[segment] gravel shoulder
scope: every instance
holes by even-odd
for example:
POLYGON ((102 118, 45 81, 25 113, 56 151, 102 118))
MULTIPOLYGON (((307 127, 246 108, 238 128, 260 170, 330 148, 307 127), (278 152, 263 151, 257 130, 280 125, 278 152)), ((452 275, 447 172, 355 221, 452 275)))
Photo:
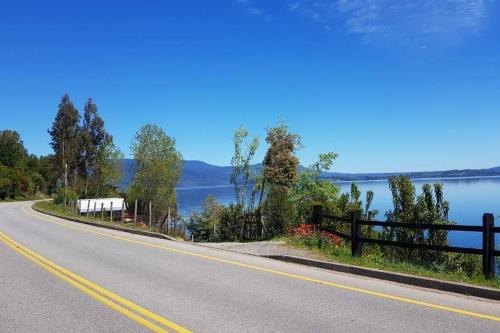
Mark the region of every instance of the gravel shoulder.
POLYGON ((258 242, 246 242, 242 243, 234 242, 206 243, 196 243, 196 244, 208 247, 232 251, 241 253, 261 256, 278 255, 285 255, 327 261, 325 257, 318 254, 315 254, 307 250, 289 247, 284 241, 260 241, 258 242))

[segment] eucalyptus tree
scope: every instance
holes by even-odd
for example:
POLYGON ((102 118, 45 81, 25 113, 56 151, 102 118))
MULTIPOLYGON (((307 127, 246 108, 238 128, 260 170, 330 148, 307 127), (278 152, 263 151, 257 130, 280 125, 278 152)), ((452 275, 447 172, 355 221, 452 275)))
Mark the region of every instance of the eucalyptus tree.
POLYGON ((76 185, 79 156, 81 150, 79 132, 79 127, 80 115, 67 94, 65 94, 61 99, 56 116, 51 128, 47 131, 51 135, 51 140, 50 144, 54 151, 55 162, 54 166, 59 176, 63 181, 65 194, 68 186, 68 172, 73 171, 74 176, 73 181, 73 186, 76 185))
MULTIPOLYGON (((92 171, 94 173, 98 172, 96 162, 99 156, 97 155, 107 151, 107 148, 112 145, 112 138, 106 131, 104 127, 104 121, 98 114, 96 105, 90 97, 84 107, 83 121, 80 132, 80 137, 82 145, 81 161, 81 165, 84 181, 84 196, 88 195, 89 178, 92 171), (103 147, 102 146, 106 143, 107 147, 103 147)), ((101 164, 103 161, 101 157, 101 164)))

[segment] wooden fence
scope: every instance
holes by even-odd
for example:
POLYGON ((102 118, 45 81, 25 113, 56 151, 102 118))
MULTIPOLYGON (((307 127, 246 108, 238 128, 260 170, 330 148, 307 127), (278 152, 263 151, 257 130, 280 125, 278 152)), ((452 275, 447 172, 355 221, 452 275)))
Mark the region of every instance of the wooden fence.
POLYGON ((345 240, 350 241, 351 247, 351 252, 353 257, 362 256, 362 247, 363 243, 414 249, 482 255, 482 271, 486 279, 492 279, 495 275, 495 256, 500 256, 500 251, 495 249, 495 234, 500 232, 500 227, 494 227, 494 216, 489 213, 484 213, 481 226, 441 224, 437 225, 433 224, 417 223, 400 223, 380 221, 362 220, 360 211, 351 212, 349 218, 336 216, 323 213, 323 207, 318 205, 313 207, 312 224, 317 226, 319 230, 322 230, 330 232, 345 240), (482 248, 476 248, 410 243, 390 240, 376 239, 363 237, 361 230, 361 225, 372 226, 378 226, 388 228, 395 228, 425 230, 438 230, 451 231, 474 232, 482 233, 482 248), (343 233, 334 228, 323 226, 321 220, 326 219, 342 222, 350 224, 350 234, 343 233))

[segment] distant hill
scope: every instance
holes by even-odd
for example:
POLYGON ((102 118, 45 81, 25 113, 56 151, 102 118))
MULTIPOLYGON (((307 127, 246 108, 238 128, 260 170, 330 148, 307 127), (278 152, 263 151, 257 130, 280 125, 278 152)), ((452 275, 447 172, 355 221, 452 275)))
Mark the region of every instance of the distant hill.
MULTIPOLYGON (((394 175, 405 175, 411 178, 439 178, 462 177, 500 176, 500 166, 487 169, 473 169, 417 172, 367 173, 348 173, 326 172, 322 174, 322 178, 329 179, 333 181, 350 181, 373 180, 383 180, 394 175)), ((184 167, 180 182, 179 187, 190 187, 221 186, 230 185, 230 175, 232 170, 232 166, 218 166, 195 160, 185 160, 184 167)), ((134 161, 126 158, 123 162, 123 167, 124 175, 119 184, 120 188, 126 188, 132 179, 134 167, 134 161)), ((252 165, 253 170, 257 172, 262 168, 261 164, 252 165)))
MULTIPOLYGON (((221 186, 230 185, 230 177, 232 170, 232 166, 218 166, 209 164, 202 161, 192 160, 186 160, 184 163, 183 173, 180 180, 179 187, 192 187, 215 186, 221 186)), ((132 179, 134 171, 134 160, 128 159, 123 160, 123 178, 119 184, 120 188, 126 188, 132 179)), ((256 172, 261 169, 261 164, 252 165, 252 169, 256 172)))
POLYGON ((464 177, 469 177, 500 176, 500 167, 493 167, 495 168, 483 169, 472 169, 437 171, 409 172, 378 173, 339 173, 329 172, 322 174, 322 178, 327 178, 332 180, 343 181, 377 180, 382 180, 395 175, 404 175, 413 179, 422 178, 441 178, 464 177))

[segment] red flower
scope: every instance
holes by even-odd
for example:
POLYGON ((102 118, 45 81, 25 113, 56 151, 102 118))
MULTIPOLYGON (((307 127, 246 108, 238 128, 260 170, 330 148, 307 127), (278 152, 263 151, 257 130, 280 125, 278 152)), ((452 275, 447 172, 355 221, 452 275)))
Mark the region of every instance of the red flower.
POLYGON ((331 240, 336 246, 340 246, 342 242, 342 239, 336 235, 330 232, 324 231, 322 231, 321 234, 322 236, 327 238, 331 240))

